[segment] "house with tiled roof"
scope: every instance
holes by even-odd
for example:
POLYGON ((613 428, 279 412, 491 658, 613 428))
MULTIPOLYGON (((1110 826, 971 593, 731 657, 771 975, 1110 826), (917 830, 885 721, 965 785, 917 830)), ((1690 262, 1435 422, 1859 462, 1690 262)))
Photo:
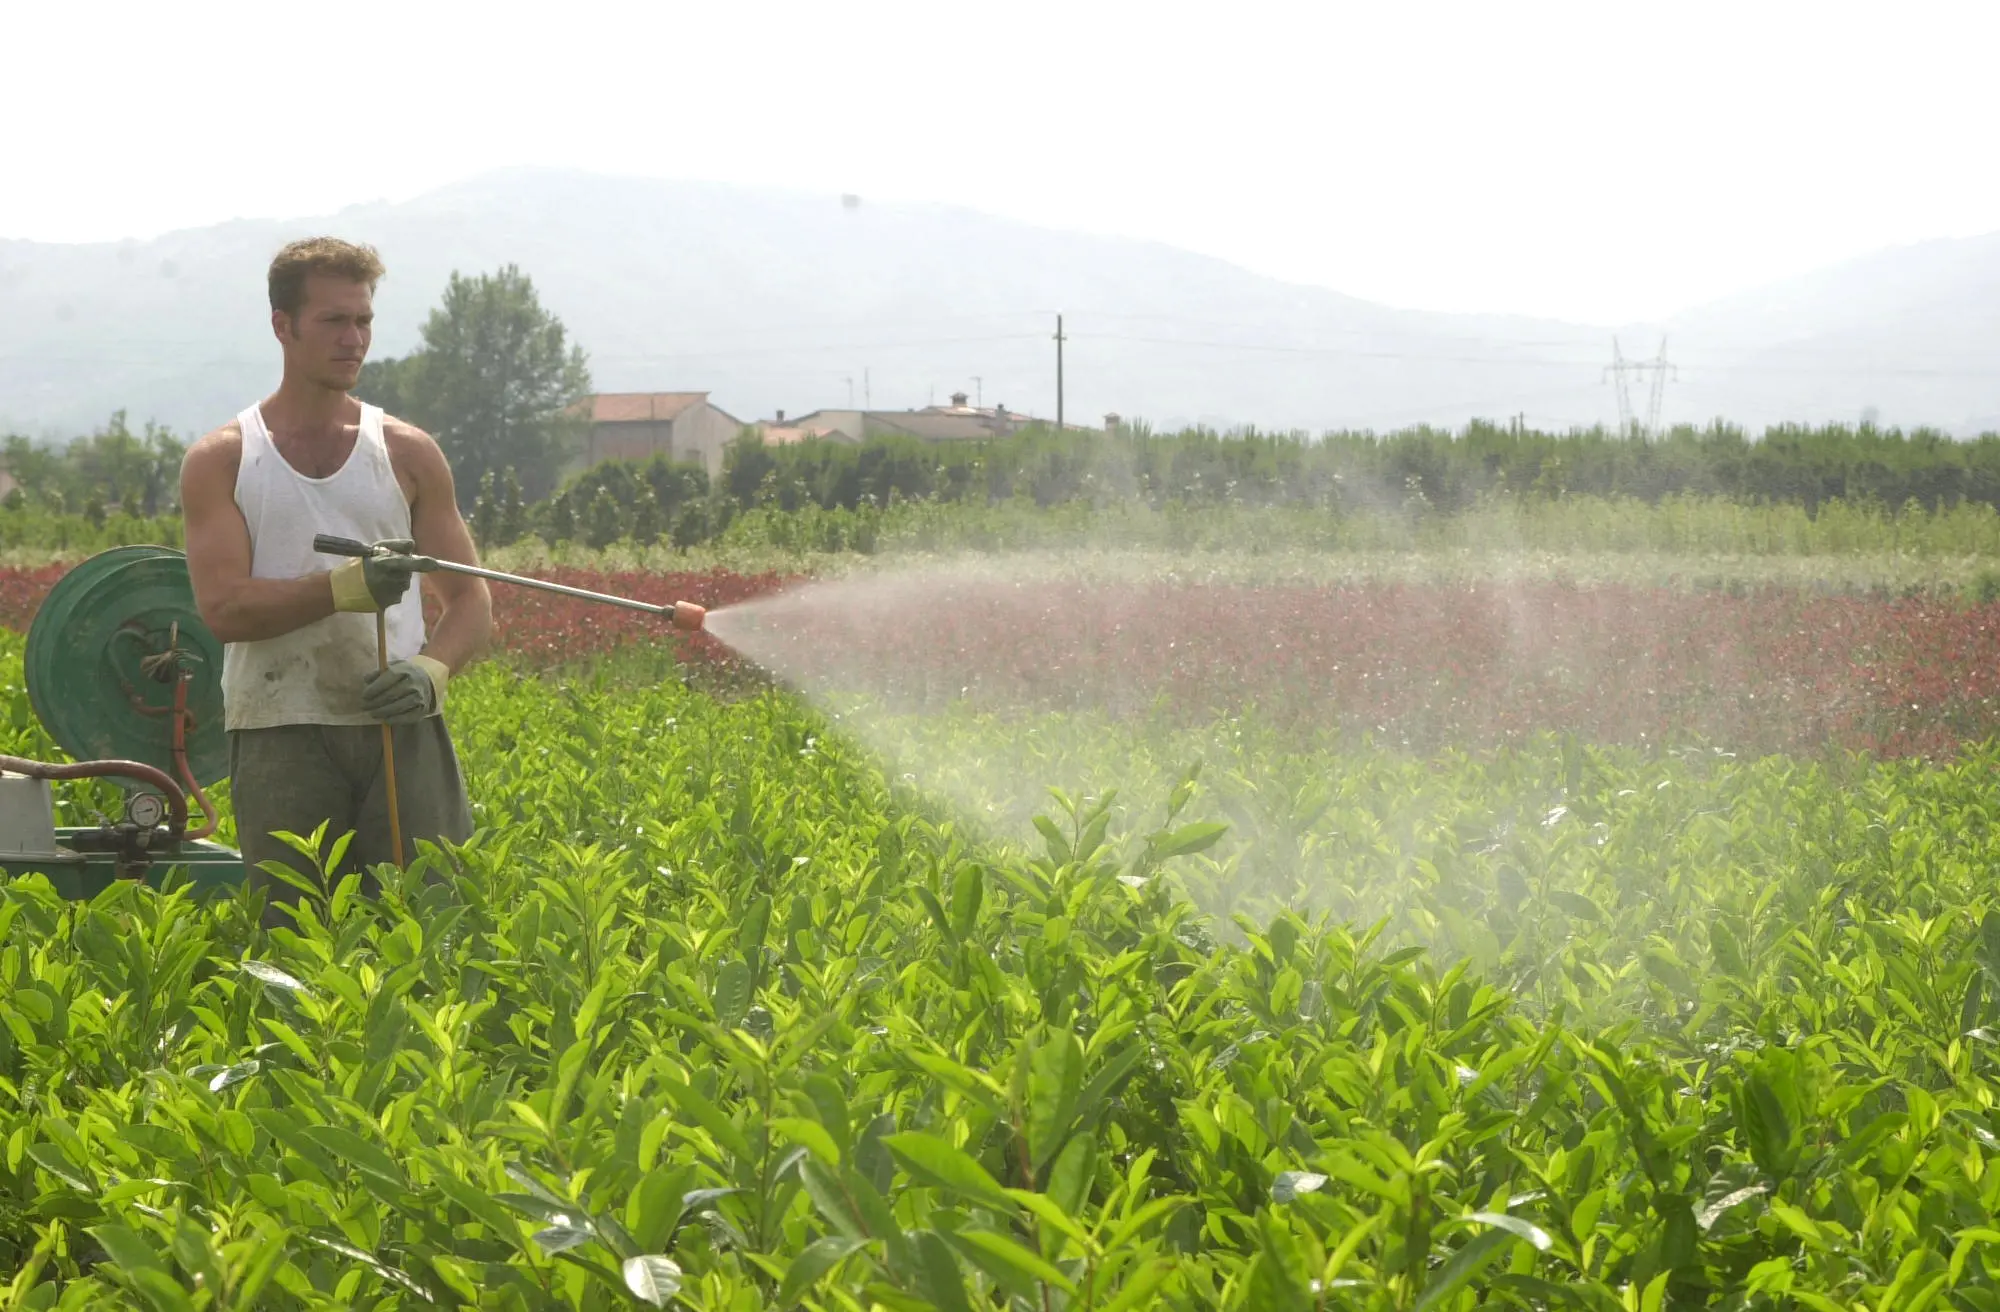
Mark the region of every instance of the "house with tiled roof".
POLYGON ((745 423, 712 403, 707 392, 598 393, 586 399, 589 424, 581 457, 584 468, 611 460, 646 461, 659 454, 676 461, 701 461, 712 479, 721 475, 724 449, 743 431, 745 423))
POLYGON ((910 436, 929 441, 979 441, 1006 437, 1033 422, 1028 416, 1009 411, 1004 405, 988 408, 968 406, 964 394, 953 394, 951 405, 904 411, 824 409, 799 417, 793 424, 818 428, 851 442, 886 436, 910 436))

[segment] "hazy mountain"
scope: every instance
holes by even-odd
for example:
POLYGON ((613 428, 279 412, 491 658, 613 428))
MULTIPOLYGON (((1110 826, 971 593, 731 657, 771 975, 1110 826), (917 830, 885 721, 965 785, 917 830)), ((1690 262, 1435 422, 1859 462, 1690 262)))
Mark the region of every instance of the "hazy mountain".
POLYGON ((1962 434, 2000 429, 2000 233, 1967 239, 1935 241, 1886 250, 1685 312, 1669 324, 1669 357, 1684 359, 1683 376, 1702 413, 1851 421, 1872 407, 1885 423, 1932 424, 1962 434))
MULTIPOLYGON (((1615 393, 1605 379, 1613 329, 1535 320, 1409 312, 1255 275, 1221 261, 1149 243, 1035 228, 960 210, 541 170, 497 172, 399 204, 372 204, 298 221, 241 221, 119 244, 0 243, 0 425, 34 433, 80 432, 121 408, 189 432, 221 422, 276 381, 262 276, 272 251, 292 237, 326 231, 379 246, 390 269, 378 296, 377 355, 408 351, 449 273, 520 264, 586 349, 601 390, 704 390, 741 419, 870 401, 879 408, 918 406, 961 389, 1036 415, 1055 410, 1054 312, 1065 311, 1068 418, 1093 421, 1109 410, 1161 424, 1379 428, 1522 413, 1550 426, 1615 420, 1615 393)), ((1852 419, 1873 404, 1885 423, 1932 423, 1959 431, 2000 422, 1993 349, 2000 344, 2000 236, 1890 251, 1649 326, 1618 328, 1626 355, 1651 355, 1663 330, 1681 375, 1665 392, 1668 419, 1852 419)))

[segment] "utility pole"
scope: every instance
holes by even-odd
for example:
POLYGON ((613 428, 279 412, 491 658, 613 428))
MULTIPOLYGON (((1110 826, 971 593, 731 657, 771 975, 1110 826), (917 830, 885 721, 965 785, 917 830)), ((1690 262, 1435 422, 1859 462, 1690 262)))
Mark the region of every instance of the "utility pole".
POLYGON ((1056 423, 1058 431, 1062 431, 1064 424, 1064 371, 1063 346, 1066 340, 1063 329, 1063 316, 1059 311, 1056 316, 1056 331, 1054 340, 1056 344, 1056 423))
POLYGON ((975 408, 983 408, 983 378, 979 376, 974 376, 973 379, 975 383, 975 408))
POLYGON ((864 402, 864 409, 872 410, 872 387, 870 379, 870 370, 864 366, 863 392, 864 402))

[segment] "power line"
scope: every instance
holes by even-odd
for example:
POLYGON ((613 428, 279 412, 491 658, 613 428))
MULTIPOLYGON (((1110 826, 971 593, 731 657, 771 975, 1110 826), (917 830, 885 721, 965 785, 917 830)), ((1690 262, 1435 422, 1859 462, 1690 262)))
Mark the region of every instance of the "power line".
MULTIPOLYGON (((1517 355, 1442 353, 1298 343, 1283 343, 1094 332, 1065 332, 1065 341, 1110 342, 1244 353, 1539 368, 1603 370, 1602 361, 1517 355)), ((920 350, 953 345, 983 345, 1043 339, 1039 332, 1021 332, 924 338, 859 343, 843 341, 748 344, 694 349, 591 353, 592 363, 654 365, 749 357, 865 351, 920 350)), ((186 343, 162 342, 157 350, 128 340, 111 351, 0 351, 0 364, 175 365, 186 367, 266 366, 275 363, 270 355, 193 355, 174 358, 186 343)), ((1866 362, 1784 365, 1763 358, 1792 348, 1778 347, 1735 350, 1706 347, 1706 352, 1758 357, 1743 365, 1697 365, 1694 372, 1706 376, 1751 370, 1760 375, 1861 375, 1881 377, 1986 379, 2000 377, 2000 369, 1877 365, 1866 362)), ((1532 345, 1493 338, 1463 338, 1508 347, 1532 345)), ((1682 348, 1701 355, 1705 348, 1682 348)))

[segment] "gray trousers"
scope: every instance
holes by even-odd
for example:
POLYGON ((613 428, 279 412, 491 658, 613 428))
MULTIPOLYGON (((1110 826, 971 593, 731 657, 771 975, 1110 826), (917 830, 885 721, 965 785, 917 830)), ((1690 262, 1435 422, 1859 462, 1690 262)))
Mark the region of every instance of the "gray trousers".
MULTIPOLYGON (((311 878, 311 863, 272 833, 288 832, 307 839, 324 823, 328 842, 350 830, 354 835, 339 867, 328 872, 330 888, 344 874, 360 870, 370 896, 380 891, 367 867, 396 861, 389 825, 381 726, 288 725, 229 732, 231 796, 248 883, 266 892, 265 927, 291 923, 277 908, 297 901, 299 890, 259 869, 260 862, 275 860, 311 878)), ((406 861, 417 856, 417 839, 463 843, 473 831, 471 812, 454 747, 442 714, 393 727, 399 818, 406 861)))

